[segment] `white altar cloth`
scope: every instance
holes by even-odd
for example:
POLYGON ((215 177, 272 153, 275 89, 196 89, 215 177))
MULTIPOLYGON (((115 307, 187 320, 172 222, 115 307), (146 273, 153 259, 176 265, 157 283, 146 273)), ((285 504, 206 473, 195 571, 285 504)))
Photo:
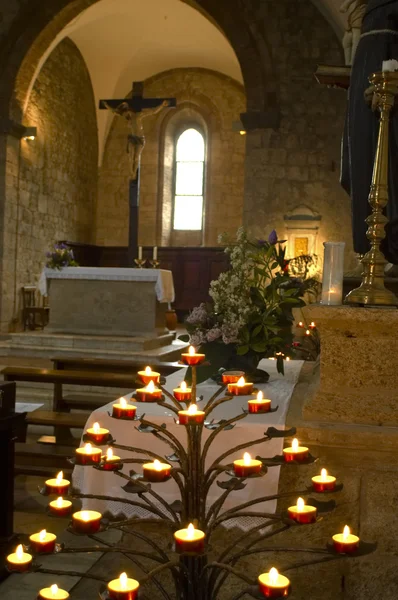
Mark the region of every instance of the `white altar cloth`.
POLYGON ((65 267, 60 270, 44 268, 39 279, 38 288, 40 292, 45 297, 48 293, 48 279, 74 279, 97 280, 120 281, 133 281, 154 282, 157 299, 161 303, 170 303, 174 302, 175 296, 172 272, 168 270, 158 269, 115 268, 79 267, 65 267))
MULTIPOLYGON (((291 361, 285 363, 285 376, 276 373, 276 361, 266 359, 260 362, 260 367, 271 373, 269 383, 257 385, 272 402, 273 407, 279 406, 277 412, 262 414, 248 414, 246 418, 236 424, 234 429, 220 433, 210 449, 207 462, 208 467, 219 456, 234 445, 261 438, 268 427, 273 426, 283 429, 292 394, 299 377, 303 361, 291 361)), ((172 449, 149 433, 140 433, 135 428, 139 423, 114 419, 107 413, 112 411, 112 402, 93 412, 87 420, 86 429, 96 422, 110 430, 117 443, 142 448, 147 448, 161 456, 172 454, 172 449)), ((138 497, 127 493, 121 488, 128 482, 112 473, 101 472, 89 467, 75 466, 73 473, 73 484, 81 493, 122 497, 134 500, 138 497)), ((280 467, 271 467, 264 477, 247 480, 245 489, 232 492, 224 505, 223 511, 242 503, 260 497, 277 494, 279 481, 280 467)), ((185 442, 185 428, 174 424, 173 415, 160 405, 149 403, 137 403, 138 414, 146 413, 146 419, 158 424, 166 423, 168 428, 180 441, 185 442)), ((135 516, 149 519, 150 514, 142 509, 116 502, 108 502, 92 499, 83 499, 83 507, 115 515, 135 516)), ((235 397, 230 401, 216 408, 210 417, 215 419, 230 418, 241 413, 242 407, 246 408, 248 397, 235 397)), ((272 457, 281 454, 284 442, 283 438, 278 438, 259 444, 247 449, 252 456, 272 457)), ((151 484, 156 492, 161 495, 169 504, 180 498, 178 488, 173 479, 164 483, 151 484)), ((238 526, 243 529, 247 529, 254 525, 254 518, 241 518, 225 522, 226 527, 238 526)), ((217 388, 216 384, 207 382, 198 386, 198 395, 203 395, 206 401, 217 388)), ((184 374, 180 371, 167 377, 166 389, 171 390, 179 385, 184 374)), ((273 500, 252 507, 251 511, 275 512, 277 501, 273 500)), ((208 494, 208 504, 212 503, 224 492, 215 483, 208 494)), ((242 458, 243 450, 229 456, 223 463, 227 464, 238 458, 242 458)), ((127 474, 132 468, 139 472, 140 465, 126 464, 122 470, 127 474)), ((132 458, 133 454, 118 449, 114 452, 122 458, 132 458)), ((226 481, 229 477, 225 473, 220 475, 219 481, 226 481)), ((204 428, 203 439, 207 438, 212 432, 204 428)))

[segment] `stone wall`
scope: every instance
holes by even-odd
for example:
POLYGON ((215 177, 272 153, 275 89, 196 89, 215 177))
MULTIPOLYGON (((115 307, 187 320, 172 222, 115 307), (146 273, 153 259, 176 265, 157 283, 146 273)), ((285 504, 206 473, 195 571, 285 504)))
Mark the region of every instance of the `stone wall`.
POLYGON ((14 166, 16 188, 9 197, 6 207, 5 229, 4 233, 10 268, 7 290, 8 301, 13 303, 13 316, 17 317, 20 285, 36 281, 44 265, 46 252, 56 240, 63 239, 82 242, 90 242, 93 228, 97 186, 97 161, 98 153, 97 130, 94 99, 89 75, 82 57, 75 45, 68 39, 64 39, 49 57, 35 83, 24 118, 24 124, 38 127, 36 140, 21 140, 20 145, 16 140, 10 156, 14 166))
MULTIPOLYGON (((145 82, 145 96, 177 97, 177 109, 168 109, 157 115, 147 117, 144 121, 146 144, 142 156, 139 241, 141 245, 201 245, 216 245, 218 234, 225 231, 233 234, 242 222, 244 187, 244 165, 245 139, 232 129, 232 124, 245 109, 245 97, 242 86, 224 75, 204 69, 177 69, 159 74, 145 82), (162 219, 162 211, 169 216, 171 185, 172 154, 168 140, 177 125, 181 127, 184 122, 201 124, 207 131, 207 152, 204 237, 195 232, 172 232, 169 227, 170 219, 162 219)), ((128 182, 129 162, 126 148, 127 124, 121 117, 115 117, 106 144, 99 180, 96 235, 96 243, 108 245, 126 245, 128 238, 128 182)))

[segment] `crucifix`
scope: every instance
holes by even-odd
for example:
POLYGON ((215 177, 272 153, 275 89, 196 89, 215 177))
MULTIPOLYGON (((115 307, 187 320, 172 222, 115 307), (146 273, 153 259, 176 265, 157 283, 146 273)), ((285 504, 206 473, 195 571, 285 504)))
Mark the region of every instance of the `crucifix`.
POLYGON ((143 120, 148 116, 157 114, 166 107, 176 107, 177 103, 176 98, 143 98, 144 85, 143 82, 133 82, 132 93, 131 98, 121 99, 100 100, 99 105, 99 109, 109 109, 115 114, 126 119, 130 130, 127 140, 127 149, 130 159, 129 213, 129 234, 128 257, 128 266, 132 266, 134 259, 138 254, 138 229, 139 207, 140 175, 140 163, 141 155, 145 145, 145 139, 143 125, 143 120))

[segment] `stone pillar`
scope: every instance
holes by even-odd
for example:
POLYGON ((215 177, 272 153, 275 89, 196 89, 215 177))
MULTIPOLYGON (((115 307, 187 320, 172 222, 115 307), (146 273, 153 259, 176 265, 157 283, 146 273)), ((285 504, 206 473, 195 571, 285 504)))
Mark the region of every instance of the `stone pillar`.
POLYGON ((306 404, 303 409, 303 418, 308 421, 398 426, 398 412, 397 408, 398 394, 398 310, 394 308, 366 308, 346 306, 330 306, 310 305, 304 309, 308 320, 316 322, 321 339, 320 376, 320 384, 316 394, 306 404))

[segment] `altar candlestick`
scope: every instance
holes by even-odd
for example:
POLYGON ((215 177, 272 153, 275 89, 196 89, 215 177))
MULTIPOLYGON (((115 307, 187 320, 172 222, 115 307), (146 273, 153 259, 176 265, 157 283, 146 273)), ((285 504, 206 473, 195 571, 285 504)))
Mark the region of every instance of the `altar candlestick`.
POLYGON ((48 495, 54 494, 58 496, 62 495, 67 494, 70 486, 70 481, 64 478, 62 471, 57 474, 56 478, 52 479, 46 480, 45 485, 45 490, 48 495))
POLYGON ((196 352, 194 347, 190 346, 188 350, 188 353, 182 353, 181 358, 182 361, 190 366, 195 366, 201 364, 205 359, 205 354, 197 353, 196 352))
POLYGON ((243 457, 243 459, 235 460, 233 464, 234 466, 234 472, 237 477, 247 477, 251 475, 255 474, 261 471, 262 466, 262 462, 260 460, 252 459, 251 458, 250 454, 246 452, 243 457))
POLYGON ((144 479, 149 482, 162 482, 166 480, 170 477, 171 465, 165 463, 161 463, 159 460, 155 459, 153 463, 147 463, 143 464, 143 471, 144 479))
POLYGON ((248 407, 249 413, 266 413, 270 411, 271 407, 271 399, 263 399, 263 392, 260 390, 257 395, 257 399, 249 400, 248 403, 248 407))
POLYGON ((36 534, 32 534, 29 539, 32 550, 37 553, 53 553, 55 549, 56 537, 54 534, 50 533, 43 529, 40 533, 36 534))
POLYGON ((222 382, 225 384, 233 383, 237 383, 241 377, 242 377, 246 374, 242 371, 225 371, 222 375, 222 382))
POLYGON ((290 586, 290 580, 286 577, 278 573, 277 569, 272 568, 268 573, 264 573, 260 575, 258 579, 260 590, 266 598, 281 598, 289 596, 290 586))
POLYGON ((113 408, 112 417, 114 418, 132 420, 135 418, 137 408, 134 405, 128 404, 126 399, 122 396, 117 403, 113 404, 113 408))
POLYGON ((236 383, 232 383, 228 384, 228 393, 239 396, 242 395, 248 395, 252 393, 253 387, 253 383, 247 382, 245 381, 244 377, 241 377, 236 383))
POLYGON ((336 483, 336 478, 332 476, 328 475, 326 469, 321 469, 321 476, 315 476, 312 478, 313 488, 315 492, 320 492, 331 491, 335 489, 336 483))
POLYGON ((59 588, 56 584, 55 584, 48 588, 44 588, 40 591, 38 595, 37 600, 68 600, 70 596, 68 592, 59 588))
POLYGON ((98 448, 93 448, 91 443, 86 443, 84 447, 75 449, 75 460, 77 465, 88 465, 99 464, 101 459, 101 450, 98 448))
POLYGON ((358 548, 360 540, 358 536, 351 534, 350 529, 346 524, 343 531, 343 534, 337 534, 333 536, 333 541, 334 547, 337 552, 341 554, 354 553, 358 548))
POLYGON ((94 423, 92 428, 87 429, 86 434, 90 441, 97 445, 101 445, 105 444, 109 437, 109 430, 105 428, 101 428, 98 422, 94 423))
POLYGON ((173 393, 176 400, 183 402, 183 401, 187 402, 191 400, 192 390, 192 389, 187 387, 187 385, 185 381, 181 382, 180 387, 173 389, 173 393))
POLYGON ((6 559, 7 565, 10 570, 18 572, 24 572, 29 571, 32 563, 33 558, 32 555, 23 551, 23 546, 19 545, 16 549, 15 553, 8 555, 6 559))
POLYGON ((284 448, 283 453, 285 461, 286 462, 299 461, 297 462, 303 461, 307 459, 309 454, 309 449, 303 446, 303 447, 299 446, 299 441, 295 438, 292 443, 292 447, 284 448))
POLYGON ((105 470, 111 471, 113 470, 117 470, 121 464, 121 458, 118 456, 113 454, 113 450, 112 448, 108 448, 106 455, 102 457, 103 461, 100 466, 105 470))
POLYGON ((204 551, 205 533, 200 530, 195 528, 191 522, 186 529, 182 529, 175 532, 174 536, 176 547, 176 551, 179 553, 201 553, 204 551))
POLYGON ((112 581, 108 583, 108 593, 109 597, 113 600, 136 600, 140 584, 135 580, 127 577, 127 573, 122 573, 119 578, 112 581))
POLYGON ((198 425, 203 424, 205 417, 205 412, 203 411, 197 410, 197 404, 191 404, 187 410, 178 411, 178 419, 180 425, 198 425))
POLYGON ((136 400, 142 402, 155 402, 162 399, 162 390, 156 388, 154 382, 151 380, 145 388, 141 388, 136 390, 136 400))
POLYGON ((61 517, 67 516, 71 512, 72 504, 69 500, 65 500, 61 497, 56 499, 58 500, 54 500, 49 503, 48 508, 50 513, 56 516, 61 517))
POLYGON ((102 518, 102 514, 96 511, 85 510, 83 511, 78 511, 72 515, 72 524, 74 531, 84 534, 92 534, 98 532, 101 526, 100 522, 102 518))
POLYGON ((303 524, 307 524, 311 523, 316 522, 317 516, 317 508, 306 504, 302 498, 298 498, 296 506, 288 507, 288 514, 290 518, 298 523, 303 524))
POLYGON ((158 384, 160 380, 160 373, 152 370, 150 366, 148 366, 142 371, 138 371, 138 374, 141 379, 146 387, 151 381, 155 384, 158 384))

